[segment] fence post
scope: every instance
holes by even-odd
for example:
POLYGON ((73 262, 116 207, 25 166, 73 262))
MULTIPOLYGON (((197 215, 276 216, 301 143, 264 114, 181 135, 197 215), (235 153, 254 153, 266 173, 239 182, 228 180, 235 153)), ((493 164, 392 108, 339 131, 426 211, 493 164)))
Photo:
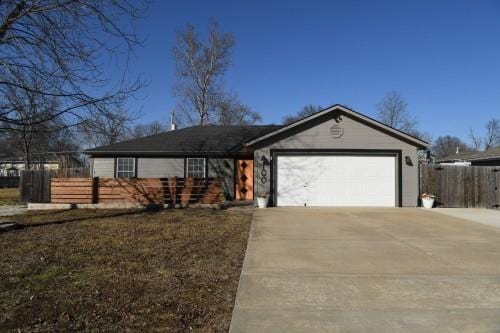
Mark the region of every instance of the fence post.
POLYGON ((184 186, 181 192, 181 205, 187 207, 190 203, 193 192, 194 180, 194 178, 190 177, 186 177, 184 180, 184 186))
POLYGON ((99 177, 93 177, 92 180, 92 198, 91 202, 94 204, 100 203, 99 202, 99 177))
POLYGON ((167 179, 168 185, 168 187, 170 195, 171 203, 172 207, 175 207, 177 200, 177 189, 178 177, 170 177, 167 179))

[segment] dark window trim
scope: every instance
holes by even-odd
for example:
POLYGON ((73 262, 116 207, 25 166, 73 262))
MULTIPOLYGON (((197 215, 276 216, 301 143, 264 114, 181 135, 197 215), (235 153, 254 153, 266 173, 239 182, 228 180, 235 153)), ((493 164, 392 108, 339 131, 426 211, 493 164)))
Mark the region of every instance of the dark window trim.
POLYGON ((368 156, 372 155, 385 156, 395 156, 397 161, 396 190, 398 192, 396 198, 395 207, 402 207, 403 199, 402 163, 402 149, 270 149, 270 156, 272 160, 271 169, 270 192, 273 206, 278 206, 276 189, 277 190, 278 179, 277 170, 277 157, 281 156, 306 155, 322 155, 326 156, 331 155, 363 155, 368 156))
POLYGON ((237 161, 240 159, 236 158, 233 158, 233 193, 234 193, 233 198, 236 202, 237 190, 237 184, 239 181, 237 178, 237 161))
POLYGON ((135 157, 134 166, 134 178, 138 178, 138 157, 135 157))

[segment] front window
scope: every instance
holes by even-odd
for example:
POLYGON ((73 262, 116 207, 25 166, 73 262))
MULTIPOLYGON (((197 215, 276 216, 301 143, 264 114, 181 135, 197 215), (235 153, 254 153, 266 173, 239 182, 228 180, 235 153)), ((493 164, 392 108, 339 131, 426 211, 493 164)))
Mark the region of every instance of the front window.
POLYGON ((135 177, 135 158, 117 158, 117 162, 116 164, 117 168, 116 175, 117 178, 131 178, 135 177))
POLYGON ((186 175, 187 177, 198 178, 205 178, 205 158, 187 158, 186 165, 186 175))

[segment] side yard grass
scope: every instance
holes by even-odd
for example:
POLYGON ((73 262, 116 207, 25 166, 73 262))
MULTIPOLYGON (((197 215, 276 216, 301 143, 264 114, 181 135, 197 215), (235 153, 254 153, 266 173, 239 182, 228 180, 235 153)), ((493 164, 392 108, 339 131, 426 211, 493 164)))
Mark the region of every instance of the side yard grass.
POLYGON ((0 234, 0 327, 5 330, 28 332, 81 331, 108 332, 115 331, 166 332, 220 332, 228 330, 250 226, 251 210, 223 211, 199 209, 144 211, 102 211, 80 210, 61 212, 38 212, 16 217, 25 228, 0 234))
POLYGON ((11 205, 18 204, 19 202, 19 190, 16 188, 0 188, 0 205, 11 205))

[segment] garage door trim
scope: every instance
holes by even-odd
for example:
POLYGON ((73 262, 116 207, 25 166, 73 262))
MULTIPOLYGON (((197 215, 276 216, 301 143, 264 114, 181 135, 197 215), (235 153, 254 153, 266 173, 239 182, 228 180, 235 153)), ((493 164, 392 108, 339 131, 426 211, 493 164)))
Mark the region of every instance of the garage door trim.
POLYGON ((271 176, 271 197, 273 206, 278 206, 277 192, 278 184, 277 162, 279 156, 300 156, 313 155, 317 156, 340 155, 375 156, 387 156, 396 157, 397 164, 396 173, 396 185, 397 201, 395 204, 396 207, 402 207, 402 150, 389 150, 367 149, 271 149, 270 154, 272 158, 271 169, 272 167, 271 176))

